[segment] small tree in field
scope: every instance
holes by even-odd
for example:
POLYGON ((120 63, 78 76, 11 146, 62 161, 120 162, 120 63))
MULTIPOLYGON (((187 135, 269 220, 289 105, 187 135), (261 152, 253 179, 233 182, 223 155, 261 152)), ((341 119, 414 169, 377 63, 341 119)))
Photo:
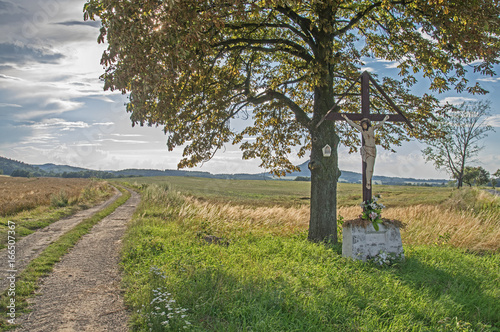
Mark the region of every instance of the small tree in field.
MULTIPOLYGON (((472 162, 479 152, 483 147, 479 143, 483 138, 487 136, 487 132, 493 130, 491 126, 486 124, 486 119, 490 106, 490 102, 473 102, 471 103, 464 103, 458 107, 454 107, 441 122, 441 129, 444 134, 443 136, 427 141, 430 146, 422 151, 427 161, 432 161, 437 168, 444 168, 449 172, 451 176, 457 180, 457 188, 462 188, 466 169, 466 164, 472 162)), ((470 166, 467 176, 467 180, 476 176, 471 177, 471 172, 477 172, 470 166)))
POLYGON ((467 166, 464 170, 464 174, 462 179, 464 183, 465 183, 471 187, 474 185, 479 186, 487 184, 489 181, 489 172, 488 172, 483 168, 479 166, 480 167, 473 167, 467 166))
MULTIPOLYGON (((452 89, 474 93, 486 93, 478 84, 469 87, 466 75, 468 66, 484 75, 494 75, 493 66, 499 62, 500 5, 494 0, 441 1, 405 0, 292 1, 284 0, 150 0, 134 1, 112 0, 88 0, 85 6, 85 18, 100 17, 102 24, 99 42, 107 41, 109 45, 103 56, 105 88, 131 94, 127 108, 133 124, 160 125, 168 136, 167 145, 169 150, 184 145, 184 157, 178 167, 190 167, 208 160, 227 143, 240 144, 244 158, 260 158, 263 166, 279 176, 298 169, 290 160, 293 147, 297 147, 296 154, 301 157, 311 154, 311 209, 309 229, 309 240, 337 242, 336 220, 337 184, 339 176, 337 148, 340 142, 355 150, 360 144, 358 135, 345 124, 336 125, 332 120, 316 126, 335 104, 337 100, 358 77, 367 58, 398 62, 400 80, 379 77, 382 87, 403 109, 416 128, 412 133, 407 126, 387 125, 378 132, 377 142, 387 149, 413 137, 422 138, 432 136, 435 131, 431 121, 440 111, 437 99, 430 95, 415 96, 409 93, 418 72, 430 80, 432 91, 440 92, 452 89), (228 124, 231 119, 247 115, 253 120, 244 130, 234 131, 228 124), (328 144, 333 149, 330 158, 323 157, 322 148, 328 144)), ((347 96, 341 106, 345 112, 360 112, 359 97, 347 96)), ((383 114, 391 110, 384 100, 373 98, 372 107, 383 114)))

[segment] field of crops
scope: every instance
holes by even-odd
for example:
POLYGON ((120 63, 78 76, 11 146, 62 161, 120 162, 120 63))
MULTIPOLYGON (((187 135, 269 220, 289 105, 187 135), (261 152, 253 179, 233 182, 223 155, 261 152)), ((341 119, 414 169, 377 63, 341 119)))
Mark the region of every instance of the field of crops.
POLYGON ((107 182, 99 180, 83 179, 39 178, 20 178, 0 176, 0 249, 4 247, 7 240, 7 235, 9 221, 16 222, 16 235, 20 237, 28 235, 41 228, 45 227, 53 222, 96 204, 111 196, 114 190, 107 182))
POLYGON ((2 176, 0 179, 0 216, 7 216, 25 210, 33 209, 39 206, 44 206, 51 205, 54 198, 59 196, 66 197, 69 204, 79 198, 84 188, 90 184, 93 180, 85 179, 72 179, 50 178, 28 178, 10 177, 2 176))

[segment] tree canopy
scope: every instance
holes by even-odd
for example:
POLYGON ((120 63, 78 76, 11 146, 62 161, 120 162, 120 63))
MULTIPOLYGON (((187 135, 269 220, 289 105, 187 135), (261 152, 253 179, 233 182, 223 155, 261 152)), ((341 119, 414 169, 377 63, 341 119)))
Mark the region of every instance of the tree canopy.
MULTIPOLYGON (((193 166, 208 160, 227 143, 240 144, 244 158, 261 158, 261 166, 279 175, 298 168, 289 160, 293 152, 302 158, 310 151, 311 189, 311 212, 309 240, 336 242, 336 189, 339 175, 337 149, 340 142, 355 151, 360 144, 359 134, 345 124, 328 121, 316 126, 358 77, 366 59, 395 62, 399 70, 399 79, 377 77, 382 87, 400 107, 416 128, 410 132, 408 125, 386 125, 377 132, 376 143, 387 149, 413 137, 426 138, 436 134, 435 118, 441 116, 445 110, 431 93, 454 89, 459 92, 486 93, 479 85, 468 81, 466 75, 469 70, 492 77, 499 57, 500 6, 496 0, 465 0, 457 1, 435 0, 328 0, 295 1, 283 0, 88 0, 84 9, 86 19, 101 19, 102 27, 97 41, 109 43, 103 57, 105 89, 118 90, 131 95, 127 107, 133 124, 162 126, 167 136, 168 150, 184 145, 184 156, 178 167, 193 166), (411 95, 410 90, 420 76, 430 81, 430 92, 420 96, 411 95), (237 117, 252 117, 247 127, 239 131, 231 129, 230 120, 237 117), (327 145, 332 148, 331 157, 323 157, 322 148, 327 145)), ((347 96, 340 106, 343 112, 359 113, 361 99, 354 93, 347 96)), ((383 98, 371 98, 372 112, 389 113, 390 107, 383 98)))
POLYGON ((464 170, 463 181, 465 183, 471 187, 475 185, 479 186, 487 184, 490 180, 490 174, 485 169, 480 166, 476 167, 466 166, 464 170))
MULTIPOLYGON (((294 170, 288 159, 292 146, 300 146, 299 156, 304 156, 310 148, 310 128, 322 118, 316 103, 327 103, 323 109, 329 110, 332 101, 317 95, 320 87, 328 87, 334 95, 341 94, 358 75, 365 59, 372 58, 398 62, 400 81, 383 77, 384 87, 414 122, 430 126, 426 122, 439 109, 436 99, 430 95, 412 96, 408 90, 416 81, 417 74, 430 79, 430 90, 440 92, 453 89, 459 92, 482 93, 486 92, 477 84, 469 84, 466 78, 467 70, 493 76, 499 52, 498 38, 500 9, 497 2, 484 0, 448 1, 439 0, 429 1, 300 1, 266 0, 257 1, 195 0, 153 0, 133 1, 111 0, 90 0, 85 6, 86 18, 100 17, 102 24, 99 42, 107 40, 109 46, 103 57, 105 88, 131 93, 127 108, 134 124, 161 125, 168 135, 168 149, 187 144, 180 166, 191 166, 208 159, 227 142, 240 143, 245 158, 262 158, 262 166, 274 170, 294 170), (233 132, 228 124, 231 118, 248 115, 250 108, 254 122, 241 132, 233 132), (255 141, 243 140, 248 136, 256 137, 255 141)), ((409 133, 398 126, 391 126, 381 132, 379 143, 386 148, 409 138, 409 133)), ((355 149, 360 139, 349 127, 339 125, 340 141, 355 149)), ((347 99, 343 107, 344 111, 359 112, 359 101, 353 97, 347 99)), ((381 100, 373 100, 373 107, 382 112, 388 108, 381 100)), ((423 137, 428 132, 417 126, 414 136, 423 137)))

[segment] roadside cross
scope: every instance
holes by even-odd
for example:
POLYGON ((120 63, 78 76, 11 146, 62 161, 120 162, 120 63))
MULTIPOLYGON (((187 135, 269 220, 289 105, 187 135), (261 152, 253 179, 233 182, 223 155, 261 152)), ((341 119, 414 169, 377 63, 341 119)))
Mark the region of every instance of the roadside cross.
POLYGON ((363 158, 362 166, 363 202, 372 199, 372 188, 371 183, 373 172, 373 167, 375 159, 375 152, 374 135, 373 130, 383 125, 386 121, 391 122, 406 122, 410 128, 414 128, 410 122, 399 108, 371 76, 366 70, 360 76, 349 88, 317 125, 318 128, 323 121, 339 121, 346 120, 350 125, 359 130, 362 134, 362 146, 361 150, 363 158), (361 113, 339 113, 340 108, 339 104, 344 97, 349 93, 359 81, 361 84, 361 113), (370 83, 372 84, 397 114, 370 114, 370 83), (370 128, 372 121, 381 121, 380 123, 370 128), (357 125, 352 121, 361 121, 363 125, 357 125), (368 124, 364 126, 363 122, 368 124))

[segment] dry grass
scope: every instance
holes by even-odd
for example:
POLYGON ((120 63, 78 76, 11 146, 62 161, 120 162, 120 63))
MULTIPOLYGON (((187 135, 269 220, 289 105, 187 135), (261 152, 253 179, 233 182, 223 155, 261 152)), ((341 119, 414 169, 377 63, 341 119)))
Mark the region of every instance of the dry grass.
MULTIPOLYGON (((402 239, 405 244, 446 244, 456 247, 478 251, 495 251, 500 250, 500 222, 498 215, 488 210, 476 212, 469 210, 461 210, 448 207, 449 203, 441 205, 418 205, 407 207, 388 208, 383 214, 385 218, 402 221, 406 226, 402 231, 402 239)), ((277 235, 288 235, 306 231, 308 227, 309 217, 309 206, 297 207, 257 207, 237 206, 230 204, 218 204, 200 201, 194 198, 186 198, 180 210, 179 217, 184 220, 189 219, 203 219, 209 226, 209 230, 220 236, 224 236, 235 231, 265 232, 277 235)), ((359 206, 339 207, 338 214, 346 220, 358 218, 361 212, 359 206)))
POLYGON ((33 209, 39 206, 50 206, 52 198, 58 195, 64 195, 68 200, 69 204, 75 203, 79 199, 81 194, 87 186, 93 182, 89 179, 72 179, 50 178, 24 178, 0 177, 0 216, 5 216, 14 214, 21 211, 33 209))
POLYGON ((241 230, 260 232, 265 232, 273 234, 293 234, 307 229, 309 220, 309 206, 295 207, 283 207, 279 206, 267 207, 255 207, 241 206, 230 204, 216 204, 209 202, 203 202, 193 198, 187 198, 180 210, 179 217, 183 219, 204 219, 212 230, 219 232, 219 234, 241 230))
MULTIPOLYGON (((401 232, 402 240, 404 244, 447 244, 456 247, 480 251, 487 250, 495 251, 500 249, 500 220, 496 219, 493 214, 486 212, 473 213, 469 210, 462 211, 440 206, 417 205, 409 207, 389 208, 383 212, 383 216, 387 218, 399 220, 404 222, 406 226, 401 232)), ((343 207, 338 212, 346 219, 352 219, 357 218, 360 213, 360 209, 356 207, 343 207)))
MULTIPOLYGON (((446 244, 456 247, 478 251, 500 251, 500 199, 479 190, 462 190, 455 192, 451 198, 439 205, 422 205, 403 206, 388 208, 383 211, 383 218, 400 221, 405 224, 402 234, 403 244, 446 244)), ((287 236, 307 231, 309 222, 309 205, 290 207, 276 205, 271 207, 247 205, 237 205, 232 202, 217 202, 184 196, 164 185, 149 185, 143 193, 145 201, 156 203, 165 210, 156 212, 169 219, 173 216, 167 212, 172 204, 179 207, 177 216, 186 226, 189 219, 199 226, 200 220, 205 226, 206 235, 227 236, 244 233, 264 233, 287 236)), ((360 206, 343 206, 338 209, 338 215, 346 221, 358 218, 361 213, 360 206)))

